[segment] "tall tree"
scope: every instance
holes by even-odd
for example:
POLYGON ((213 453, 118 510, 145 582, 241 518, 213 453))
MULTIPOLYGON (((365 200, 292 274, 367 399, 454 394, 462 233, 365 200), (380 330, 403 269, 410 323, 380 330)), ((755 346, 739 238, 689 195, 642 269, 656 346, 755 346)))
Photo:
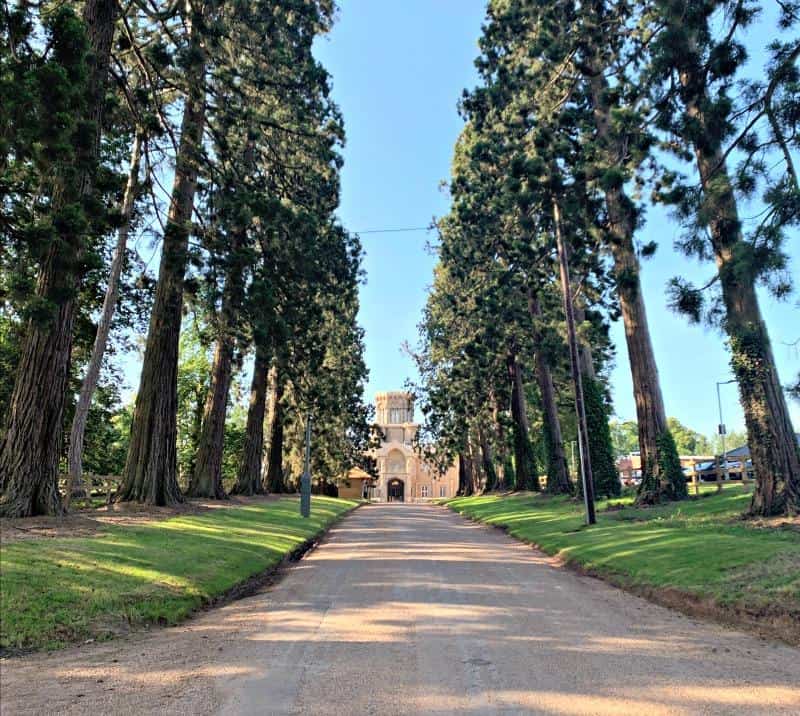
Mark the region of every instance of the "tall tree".
POLYGON ((117 499, 139 501, 159 505, 168 505, 184 501, 177 480, 176 440, 178 346, 180 334, 184 281, 188 256, 188 247, 201 155, 206 113, 207 34, 206 25, 209 21, 210 3, 201 0, 186 3, 183 20, 188 29, 185 59, 185 94, 179 144, 167 223, 164 231, 155 300, 151 315, 139 387, 135 404, 129 452, 117 499))
MULTIPOLYGON (((721 318, 729 342, 732 368, 738 383, 756 480, 750 511, 758 516, 800 511, 800 454, 756 290, 759 281, 767 282, 786 265, 782 245, 785 227, 799 221, 797 178, 782 128, 782 118, 797 127, 796 111, 781 118, 774 103, 781 89, 790 86, 786 108, 795 107, 800 43, 794 35, 788 42, 775 40, 767 82, 753 83, 743 95, 744 106, 738 106, 731 92, 748 55, 738 36, 752 22, 759 9, 758 2, 713 0, 704 2, 665 0, 652 3, 649 76, 653 87, 659 125, 682 153, 689 149, 699 177, 699 189, 669 173, 662 199, 675 203, 688 231, 681 247, 686 253, 715 263, 716 271, 708 285, 719 287, 719 301, 711 310, 721 318), (740 220, 737 192, 749 197, 760 186, 767 216, 747 235, 740 220), (733 179, 727 165, 734 151, 746 154, 733 179), (786 172, 777 174, 768 159, 770 150, 775 151, 786 172)), ((680 279, 673 281, 674 305, 698 320, 703 310, 703 291, 680 279)), ((786 7, 781 21, 787 31, 797 27, 798 13, 792 3, 786 7)), ((780 296, 789 288, 782 278, 773 287, 780 296)))
POLYGON ((528 297, 529 313, 534 324, 535 338, 537 349, 535 358, 536 366, 536 375, 543 415, 544 435, 547 458, 547 492, 554 494, 571 494, 573 490, 565 453, 555 389, 547 347, 537 324, 542 315, 541 303, 537 295, 529 290, 528 297))
POLYGON ((72 496, 85 496, 85 489, 82 483, 83 468, 82 464, 84 437, 93 396, 99 380, 102 363, 106 350, 118 298, 121 278, 124 265, 134 203, 136 199, 142 152, 143 132, 137 129, 131 151, 128 177, 120 211, 121 224, 118 230, 117 241, 112 259, 104 300, 91 355, 81 387, 72 422, 69 441, 68 460, 69 475, 64 506, 68 506, 72 496))
POLYGON ((250 393, 245 438, 236 482, 232 490, 233 494, 252 495, 261 494, 267 491, 262 478, 261 468, 264 440, 264 417, 267 388, 267 377, 269 369, 269 357, 263 344, 257 342, 250 393))
POLYGON ((285 427, 284 408, 284 378, 280 373, 278 364, 272 366, 269 376, 270 384, 270 409, 268 421, 267 441, 264 459, 264 478, 269 492, 279 494, 285 492, 287 488, 284 472, 284 431, 285 427))
POLYGON ((633 240, 640 213, 624 188, 648 154, 653 139, 643 129, 645 119, 637 104, 637 91, 624 69, 628 58, 624 41, 631 14, 630 3, 595 0, 584 6, 576 34, 580 43, 576 63, 586 81, 591 102, 595 133, 593 138, 596 154, 593 168, 605 198, 608 220, 608 235, 627 346, 636 408, 643 479, 639 491, 640 500, 653 501, 663 491, 673 498, 686 496, 685 479, 681 470, 665 471, 662 467, 677 464, 677 453, 662 454, 663 447, 671 444, 666 434, 669 430, 655 356, 651 340, 641 283, 639 261, 633 240), (608 80, 613 77, 614 87, 608 80))
MULTIPOLYGON (((116 0, 87 0, 80 21, 69 6, 61 6, 46 23, 48 56, 39 61, 33 36, 20 37, 19 32, 30 32, 31 24, 27 16, 33 6, 21 5, 16 22, 4 28, 12 51, 12 72, 37 87, 26 110, 17 119, 28 123, 33 108, 43 144, 38 158, 40 167, 55 158, 49 173, 41 176, 40 192, 50 197, 49 206, 23 230, 40 262, 35 292, 31 305, 4 434, 0 446, 0 514, 7 516, 60 513, 61 505, 57 482, 63 419, 76 308, 76 296, 92 243, 103 228, 103 210, 95 193, 110 55, 119 8, 116 0)), ((16 155, 15 161, 26 161, 25 155, 16 155)))
POLYGON ((514 459, 515 473, 515 487, 519 490, 539 490, 539 482, 535 459, 530 439, 522 367, 513 347, 508 356, 507 362, 511 387, 511 414, 513 426, 514 459))

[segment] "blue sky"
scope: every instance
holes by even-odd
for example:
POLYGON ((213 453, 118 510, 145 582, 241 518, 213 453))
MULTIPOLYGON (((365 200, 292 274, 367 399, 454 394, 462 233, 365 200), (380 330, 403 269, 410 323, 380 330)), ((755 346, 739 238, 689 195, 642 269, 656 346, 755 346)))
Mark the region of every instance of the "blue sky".
MULTIPOLYGON (((331 35, 318 44, 317 55, 333 76, 334 96, 342 108, 347 128, 341 219, 353 231, 424 226, 447 211, 448 198, 438 187, 448 176, 453 146, 462 124, 455 107, 462 90, 475 84, 474 62, 485 4, 484 0, 406 0, 400 3, 377 0, 341 0, 339 19, 331 35)), ((644 290, 668 414, 706 434, 715 432, 717 421, 715 382, 730 377, 723 337, 711 330, 691 325, 666 309, 665 284, 674 275, 702 279, 708 271, 676 254, 671 247, 680 230, 663 209, 651 209, 641 239, 658 239, 660 250, 643 268, 644 290)), ((404 341, 414 343, 435 260, 426 249, 426 232, 390 234, 362 234, 367 282, 362 289, 360 320, 366 331, 369 398, 377 391, 401 388, 414 373, 413 361, 400 350, 404 341)), ((785 345, 800 338, 797 297, 783 304, 762 293, 762 306, 783 383, 796 375, 800 362, 799 350, 785 345)), ((617 323, 611 332, 618 350, 612 381, 616 413, 624 419, 635 417, 622 325, 617 323)), ((735 385, 723 386, 723 409, 729 430, 744 427, 735 385)), ((800 277, 800 252, 796 235, 792 247, 792 275, 800 277)), ((770 30, 766 28, 753 35, 754 47, 763 47, 770 30)), ((791 405, 794 426, 800 430, 800 405, 791 405)))

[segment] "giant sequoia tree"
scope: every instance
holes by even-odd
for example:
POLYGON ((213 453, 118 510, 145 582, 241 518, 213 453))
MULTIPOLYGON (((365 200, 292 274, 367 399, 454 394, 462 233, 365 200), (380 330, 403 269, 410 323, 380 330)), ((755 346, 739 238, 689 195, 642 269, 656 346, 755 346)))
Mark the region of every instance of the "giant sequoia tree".
MULTIPOLYGON (((758 15, 759 3, 743 1, 677 2, 673 0, 651 4, 648 77, 652 84, 658 123, 679 155, 694 162, 700 185, 670 172, 660 197, 676 206, 687 232, 679 247, 691 256, 714 263, 715 271, 706 287, 717 290, 705 315, 721 323, 729 342, 732 369, 738 384, 756 481, 750 512, 761 516, 800 511, 800 455, 756 290, 759 281, 771 287, 779 297, 791 289, 784 271, 786 260, 782 247, 786 228, 800 220, 797 174, 791 154, 798 130, 797 95, 800 40, 786 32, 770 46, 772 57, 766 80, 749 83, 737 102, 734 91, 747 55, 740 36, 758 15), (740 198, 751 199, 759 193, 765 209, 753 231, 745 231, 739 208, 740 198), (728 166, 736 151, 745 156, 732 174, 728 166)), ((708 302, 704 291, 678 278, 673 283, 674 305, 699 321, 708 302)), ((799 20, 796 4, 785 4, 780 24, 785 31, 796 30, 799 20)))
MULTIPOLYGON (((560 173, 578 176, 587 206, 600 197, 606 206, 595 205, 585 222, 597 225, 596 236, 611 256, 616 287, 615 296, 624 323, 636 405, 645 476, 640 493, 645 500, 657 499, 662 491, 675 498, 685 493, 681 471, 663 471, 660 466, 676 464, 677 455, 662 456, 662 446, 670 443, 662 437, 668 429, 642 295, 634 236, 640 212, 626 193, 625 184, 648 154, 651 141, 640 106, 642 93, 629 81, 625 68, 630 59, 629 26, 633 12, 629 2, 528 2, 518 1, 490 3, 482 46, 485 50, 479 65, 486 80, 486 94, 495 109, 503 108, 506 132, 526 124, 543 138, 534 152, 540 156, 545 148, 555 161, 567 160, 560 173), (559 147, 566 142, 574 145, 567 156, 559 147)), ((604 465, 608 486, 615 485, 614 469, 604 465)), ((538 213, 548 212, 546 206, 539 204, 538 213)))
MULTIPOLYGON (((110 55, 119 9, 116 0, 88 0, 80 18, 65 4, 41 22, 47 40, 42 51, 32 7, 25 3, 5 16, 2 58, 4 78, 3 95, 3 171, 7 178, 9 213, 3 223, 3 234, 37 264, 35 281, 23 311, 28 320, 20 348, 18 368, 0 448, 0 515, 17 516, 58 513, 61 509, 57 479, 77 298, 81 278, 91 261, 99 239, 107 229, 107 214, 97 182, 100 166, 100 147, 110 55)), ((23 290, 24 275, 18 277, 17 288, 23 290)))
POLYGON ((141 372, 119 498, 166 505, 182 499, 181 485, 197 496, 223 497, 234 446, 225 446, 230 385, 254 351, 253 400, 237 492, 262 492, 263 411, 269 365, 285 365, 283 384, 291 397, 279 428, 290 428, 294 413, 313 407, 332 434, 326 465, 341 471, 358 461, 368 430, 368 411, 363 404, 363 339, 355 320, 360 260, 359 242, 336 224, 343 129, 326 70, 312 57, 313 40, 329 28, 335 9, 329 0, 223 3, 207 0, 178 3, 116 3, 91 0, 78 6, 21 3, 0 14, 0 131, 2 206, 0 268, 0 365, 19 367, 13 382, 5 369, 0 376, 0 511, 11 516, 61 510, 57 473, 64 457, 61 437, 64 425, 74 417, 69 464, 76 483, 80 478, 84 439, 91 447, 91 465, 96 467, 97 415, 118 392, 102 384, 111 356, 131 341, 119 331, 149 320, 141 372), (153 239, 158 274, 154 282, 128 242, 130 236, 153 239), (194 351, 210 364, 204 375, 190 375, 194 351), (189 307, 195 314, 194 325, 182 333, 182 316, 189 307), (114 168, 128 168, 128 186, 114 168), (174 178, 171 190, 162 185, 165 175, 174 178), (71 394, 81 392, 73 412, 71 394))
POLYGON ((211 21, 211 3, 196 0, 187 4, 182 19, 187 31, 185 46, 184 104, 169 211, 164 231, 157 285, 134 412, 129 451, 118 499, 143 501, 165 506, 183 500, 177 481, 176 441, 178 343, 180 332, 184 279, 188 256, 187 252, 200 164, 206 112, 206 81, 209 61, 207 24, 211 21))
MULTIPOLYGON (((422 326, 421 387, 429 417, 424 429, 459 453, 466 487, 476 472, 469 457, 486 434, 479 429, 477 444, 470 430, 481 410, 463 399, 446 406, 448 390, 458 395, 470 389, 462 374, 480 375, 479 406, 495 404, 503 384, 484 370, 500 357, 506 361, 512 396, 519 395, 517 356, 535 360, 537 382, 532 410, 541 409, 549 478, 556 485, 563 470, 562 424, 572 425, 559 408, 559 382, 564 380, 564 356, 570 348, 579 427, 585 414, 589 426, 580 442, 600 493, 617 494, 620 488, 611 453, 602 366, 607 355, 606 320, 621 317, 625 326, 644 473, 637 499, 644 502, 687 497, 686 484, 666 417, 642 294, 639 257, 653 253, 654 243, 638 248, 635 233, 643 221, 640 191, 654 177, 654 199, 674 204, 687 233, 680 246, 687 254, 716 262, 716 272, 701 290, 679 279, 672 283, 672 304, 694 316, 719 321, 727 333, 746 418, 757 483, 751 510, 762 515, 798 510, 798 451, 755 290, 760 281, 782 297, 791 290, 782 244, 786 228, 798 223, 798 180, 793 153, 797 148, 800 43, 793 32, 799 19, 796 3, 780 3, 776 40, 770 45, 762 79, 744 80, 741 69, 748 58, 740 38, 759 13, 759 2, 663 0, 655 2, 498 0, 489 3, 477 62, 482 84, 465 95, 461 108, 468 124, 457 145, 451 185, 452 208, 441 225, 440 269, 422 326), (551 298, 553 286, 561 283, 568 341, 553 339, 562 330, 551 298), (763 207, 746 233, 737 211, 741 199, 763 207), (470 336, 482 336, 486 319, 506 340, 484 342, 470 351, 470 336), (694 172, 683 178, 663 156, 664 148, 694 165, 694 172), (519 293, 526 296, 532 332, 519 324, 519 293), (714 300, 703 303, 707 291, 719 290, 714 300)), ((519 405, 512 401, 512 436, 522 434, 519 405)), ((517 445, 516 463, 524 463, 517 445)))
MULTIPOLYGON (((475 350, 504 358, 515 469, 520 489, 538 485, 530 476, 528 390, 522 369, 527 361, 535 365, 535 393, 545 429, 540 441, 547 460, 548 491, 570 491, 553 370, 564 376, 563 314, 558 320, 558 304, 548 300, 554 285, 561 283, 570 317, 580 303, 581 373, 573 373, 579 409, 584 398, 579 382, 596 380, 595 356, 602 361, 603 351, 589 351, 589 342, 604 344, 605 338, 591 327, 607 309, 608 280, 599 249, 603 228, 597 201, 590 195, 581 162, 585 162, 580 140, 584 105, 572 103, 562 112, 563 88, 546 77, 542 61, 531 50, 531 39, 518 26, 519 14, 491 15, 481 42, 484 53, 477 64, 485 83, 465 97, 462 108, 469 123, 457 146, 451 186, 453 205, 451 214, 442 225, 441 259, 452 279, 469 278, 464 297, 457 305, 459 314, 475 306, 459 323, 472 332, 485 322, 502 339, 482 344, 475 350), (555 199, 569 204, 569 220, 563 223, 575 279, 564 286, 556 259, 556 226, 552 206, 555 199), (584 308, 597 305, 602 310, 589 312, 584 308), (560 181, 562 173, 570 176, 570 182, 560 181)), ((600 449, 609 439, 601 390, 594 390, 601 403, 590 413, 597 422, 590 431, 582 430, 583 454, 598 476, 597 488, 604 494, 617 494, 620 488, 609 449, 600 449), (595 438, 595 449, 589 451, 588 432, 595 438)), ((428 398, 442 373, 435 366, 459 365, 458 346, 442 343, 444 331, 431 321, 438 315, 430 312, 421 328, 436 340, 422 343, 428 398)), ((441 433, 442 417, 430 405, 430 431, 441 433)), ((503 394, 502 383, 481 379, 494 396, 503 394)), ((567 321, 569 342, 577 342, 578 334, 567 321)), ((469 453, 477 441, 462 437, 469 453)), ((493 404, 487 395, 480 404, 493 404)))
MULTIPOLYGON (((247 252, 258 243, 255 234, 272 231, 274 215, 283 196, 298 202, 320 187, 312 182, 297 195, 292 194, 303 179, 284 169, 285 165, 307 167, 317 161, 332 166, 326 153, 339 136, 336 129, 318 132, 332 114, 327 101, 326 75, 311 56, 312 39, 329 25, 331 8, 326 3, 308 2, 297 8, 279 6, 273 13, 261 3, 218 6, 213 3, 195 3, 185 23, 190 28, 186 48, 186 95, 171 209, 164 237, 160 271, 134 419, 130 453, 120 497, 164 504, 181 499, 175 472, 175 376, 183 287, 198 177, 205 178, 216 187, 208 202, 214 213, 212 254, 218 254, 220 242, 225 264, 214 375, 206 407, 195 470, 189 489, 192 494, 216 497, 223 495, 220 479, 222 433, 230 374, 234 318, 243 302, 247 252), (213 149, 203 146, 205 128, 212 137, 213 149), (219 25, 232 30, 220 35, 219 25)), ((331 193, 325 191, 309 202, 330 202, 331 193)))

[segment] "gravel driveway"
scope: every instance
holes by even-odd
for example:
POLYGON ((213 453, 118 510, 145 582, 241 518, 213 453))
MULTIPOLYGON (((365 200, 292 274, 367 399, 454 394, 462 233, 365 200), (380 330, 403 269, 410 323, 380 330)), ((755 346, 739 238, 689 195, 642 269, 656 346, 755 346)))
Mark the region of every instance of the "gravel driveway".
POLYGON ((501 533, 432 506, 394 504, 362 507, 336 526, 324 544, 288 571, 278 584, 260 594, 206 613, 182 626, 44 655, 4 660, 1 666, 1 714, 164 714, 495 714, 760 714, 800 714, 800 651, 685 617, 554 565, 550 559, 501 533))

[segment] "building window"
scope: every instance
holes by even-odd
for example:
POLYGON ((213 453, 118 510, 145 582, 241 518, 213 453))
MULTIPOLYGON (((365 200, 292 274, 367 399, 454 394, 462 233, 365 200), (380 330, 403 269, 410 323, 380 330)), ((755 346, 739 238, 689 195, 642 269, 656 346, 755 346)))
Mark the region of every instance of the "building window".
POLYGON ((441 485, 439 491, 440 495, 438 496, 442 497, 446 497, 446 487, 445 485, 441 485))
POLYGON ((422 486, 421 489, 421 495, 424 499, 428 497, 428 486, 422 486))

